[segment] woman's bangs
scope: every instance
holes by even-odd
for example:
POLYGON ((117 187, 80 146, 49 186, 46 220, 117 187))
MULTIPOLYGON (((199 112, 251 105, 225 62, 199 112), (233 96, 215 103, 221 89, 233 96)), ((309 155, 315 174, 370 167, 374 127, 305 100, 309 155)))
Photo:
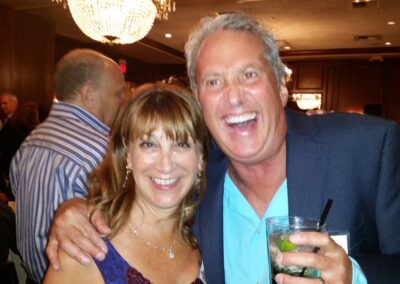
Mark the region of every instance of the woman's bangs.
POLYGON ((188 142, 191 138, 195 141, 194 133, 195 135, 194 127, 190 119, 190 114, 188 114, 188 110, 181 107, 173 106, 173 103, 151 103, 149 100, 141 109, 137 109, 136 118, 132 124, 131 131, 132 135, 131 137, 132 141, 138 139, 150 134, 158 128, 161 127, 167 138, 173 141, 188 142))

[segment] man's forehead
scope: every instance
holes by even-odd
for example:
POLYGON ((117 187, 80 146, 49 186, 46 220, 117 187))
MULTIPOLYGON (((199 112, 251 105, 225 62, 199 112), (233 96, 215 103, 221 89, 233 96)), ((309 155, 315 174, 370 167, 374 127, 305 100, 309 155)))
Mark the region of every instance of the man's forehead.
MULTIPOLYGON (((228 36, 226 40, 222 39, 222 42, 219 37, 212 38, 210 37, 203 42, 201 50, 199 52, 197 59, 197 70, 198 76, 201 68, 201 77, 207 73, 218 73, 227 67, 230 69, 243 70, 249 67, 258 67, 267 63, 265 60, 263 46, 257 38, 250 34, 250 37, 246 38, 247 36, 244 32, 240 32, 245 36, 240 38, 242 39, 242 43, 237 43, 236 45, 231 41, 236 38, 228 36), (224 51, 223 44, 228 44, 229 48, 224 51), (251 50, 248 49, 251 45, 251 50), (254 40, 250 39, 253 37, 254 40), (232 44, 234 45, 232 49, 232 44)), ((233 31, 237 33, 239 32, 233 31)))

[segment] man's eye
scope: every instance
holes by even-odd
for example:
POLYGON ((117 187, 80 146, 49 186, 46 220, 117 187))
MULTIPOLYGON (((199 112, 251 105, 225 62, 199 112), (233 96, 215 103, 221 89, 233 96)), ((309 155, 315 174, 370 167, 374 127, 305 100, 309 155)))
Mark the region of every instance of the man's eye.
POLYGON ((206 86, 210 87, 217 86, 219 84, 219 80, 215 79, 210 79, 206 81, 206 86))
POLYGON ((247 79, 252 79, 256 77, 257 76, 256 72, 252 71, 247 71, 246 73, 245 71, 244 78, 247 79))

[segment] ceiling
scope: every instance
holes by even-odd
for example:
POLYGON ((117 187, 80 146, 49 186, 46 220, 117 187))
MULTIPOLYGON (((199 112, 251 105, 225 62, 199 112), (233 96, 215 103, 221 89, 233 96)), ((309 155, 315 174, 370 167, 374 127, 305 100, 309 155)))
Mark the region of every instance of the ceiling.
MULTIPOLYGON (((177 64, 184 63, 183 52, 184 44, 190 31, 202 16, 212 16, 218 13, 237 11, 244 11, 253 14, 270 29, 281 47, 288 45, 292 48, 285 54, 315 50, 325 50, 368 49, 377 48, 389 50, 400 50, 400 0, 370 0, 364 3, 353 4, 351 0, 176 0, 176 11, 169 14, 168 20, 156 20, 152 29, 144 40, 130 45, 114 45, 113 47, 123 54, 151 63, 164 64, 177 64), (165 38, 164 33, 171 33, 173 38, 165 38), (388 25, 387 21, 395 21, 396 25, 388 25), (391 46, 386 46, 385 42, 391 42, 391 46)), ((57 34, 83 41, 91 41, 79 29, 73 21, 68 9, 63 9, 62 4, 56 4, 49 0, 0 0, 0 4, 16 10, 37 15, 55 23, 57 34)))

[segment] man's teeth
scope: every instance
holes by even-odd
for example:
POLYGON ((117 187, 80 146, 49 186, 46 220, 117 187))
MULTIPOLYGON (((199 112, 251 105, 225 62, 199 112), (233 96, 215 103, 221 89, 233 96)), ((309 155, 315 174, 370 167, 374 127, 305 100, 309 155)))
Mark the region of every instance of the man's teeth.
POLYGON ((175 182, 176 180, 177 182, 177 178, 164 179, 156 178, 152 178, 155 183, 160 185, 165 186, 169 185, 175 182))
POLYGON ((246 122, 252 120, 254 120, 256 117, 256 113, 254 112, 250 113, 248 113, 236 116, 230 116, 225 119, 228 124, 234 124, 246 122))

